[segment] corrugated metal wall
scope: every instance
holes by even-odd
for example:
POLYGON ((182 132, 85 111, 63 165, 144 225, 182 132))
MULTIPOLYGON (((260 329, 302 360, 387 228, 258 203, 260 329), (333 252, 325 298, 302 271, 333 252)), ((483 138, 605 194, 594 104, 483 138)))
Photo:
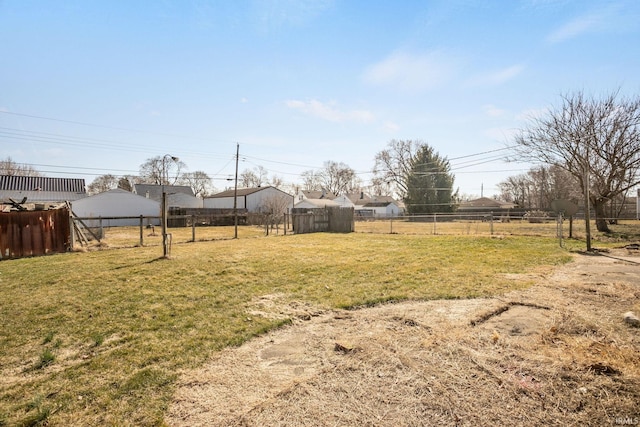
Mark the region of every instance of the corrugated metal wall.
POLYGON ((70 178, 60 178, 42 177, 10 175, 0 175, 0 186, 3 190, 20 191, 43 191, 62 192, 85 193, 85 188, 84 179, 70 178))
POLYGON ((70 248, 70 232, 69 211, 65 208, 52 210, 40 211, 16 212, 0 213, 0 259, 6 259, 26 257, 65 252, 70 248))

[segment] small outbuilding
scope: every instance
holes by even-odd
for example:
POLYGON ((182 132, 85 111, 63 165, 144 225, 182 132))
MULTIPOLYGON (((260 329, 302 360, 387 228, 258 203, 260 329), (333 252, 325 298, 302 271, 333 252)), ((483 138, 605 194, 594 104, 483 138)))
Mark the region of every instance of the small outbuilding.
MULTIPOLYGON (((132 226, 139 225, 141 215, 147 217, 155 217, 152 219, 145 219, 144 224, 160 225, 159 217, 161 214, 160 202, 143 197, 121 189, 114 189, 78 200, 72 202, 72 209, 75 216, 80 217, 105 218, 126 217, 128 218, 108 219, 104 219, 101 224, 106 227, 113 226, 132 226)), ((99 220, 84 220, 85 224, 90 227, 96 227, 100 224, 99 220)))
POLYGON ((34 176, 0 175, 0 202, 8 204, 12 201, 22 203, 36 203, 47 204, 72 201, 87 197, 84 179, 68 178, 59 178, 34 176))
POLYGON ((333 200, 329 199, 313 199, 309 198, 301 201, 295 204, 294 208, 299 209, 304 208, 308 209, 327 208, 336 207, 334 208, 342 207, 338 203, 333 200))
POLYGON ((294 196, 271 186, 266 187, 248 188, 243 188, 227 190, 204 198, 204 208, 227 209, 234 209, 234 200, 236 209, 245 209, 250 213, 288 213, 293 206, 294 196))

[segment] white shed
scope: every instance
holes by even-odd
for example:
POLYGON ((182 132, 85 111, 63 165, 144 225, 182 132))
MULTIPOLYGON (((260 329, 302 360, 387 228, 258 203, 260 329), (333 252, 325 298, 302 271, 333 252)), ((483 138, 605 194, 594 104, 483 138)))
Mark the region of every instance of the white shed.
POLYGON ((329 199, 304 199, 294 205, 294 208, 301 208, 312 209, 316 208, 335 207, 340 207, 340 205, 334 201, 329 199))
POLYGON ((270 210, 275 206, 284 211, 282 213, 288 212, 293 205, 294 198, 293 196, 274 187, 268 186, 267 187, 249 188, 232 189, 204 198, 204 208, 234 209, 234 198, 236 201, 236 205, 237 209, 247 209, 248 212, 254 213, 258 213, 270 210))
POLYGON ((167 204, 168 208, 176 207, 183 208, 203 208, 203 199, 196 197, 192 195, 181 193, 168 193, 167 196, 167 204))
POLYGON ((341 195, 332 200, 337 203, 340 207, 353 208, 355 207, 355 204, 348 195, 341 195))
POLYGON ((360 214, 360 216, 370 216, 383 218, 394 217, 399 216, 402 212, 398 205, 393 202, 388 201, 376 202, 371 201, 362 205, 356 206, 356 212, 360 214))
MULTIPOLYGON (((139 219, 140 215, 147 216, 159 217, 161 209, 159 202, 132 193, 121 189, 115 189, 77 200, 72 202, 72 209, 75 215, 79 217, 133 217, 128 219, 103 220, 103 226, 132 226, 139 225, 139 219)), ((84 221, 89 227, 99 226, 99 220, 91 220, 89 221, 84 221)), ((159 218, 152 221, 145 219, 144 224, 152 223, 158 225, 160 222, 159 218)))

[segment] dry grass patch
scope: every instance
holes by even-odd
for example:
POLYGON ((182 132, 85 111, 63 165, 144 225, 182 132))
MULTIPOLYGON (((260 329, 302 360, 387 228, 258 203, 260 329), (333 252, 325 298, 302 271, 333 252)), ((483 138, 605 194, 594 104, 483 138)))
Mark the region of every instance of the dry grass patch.
POLYGON ((162 425, 167 407, 173 396, 178 371, 199 366, 223 348, 236 346, 257 335, 290 322, 292 318, 316 316, 326 310, 374 305, 386 301, 445 298, 449 299, 488 296, 531 285, 534 280, 512 280, 508 275, 531 271, 544 275, 552 267, 568 261, 568 255, 548 239, 506 238, 502 240, 485 238, 347 234, 306 235, 202 242, 174 245, 171 259, 160 259, 159 246, 76 253, 1 262, 0 297, 2 304, 2 334, 0 338, 0 425, 162 425), (270 308, 262 303, 270 295, 278 295, 280 316, 269 316, 270 308))

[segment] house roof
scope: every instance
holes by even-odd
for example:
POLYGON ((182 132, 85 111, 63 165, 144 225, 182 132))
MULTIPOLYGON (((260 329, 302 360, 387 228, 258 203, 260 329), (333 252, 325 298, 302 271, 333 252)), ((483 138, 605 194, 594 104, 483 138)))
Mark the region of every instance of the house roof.
MULTIPOLYGON (((243 188, 237 188, 237 196, 242 197, 259 192, 264 190, 271 189, 275 190, 282 193, 287 196, 292 197, 293 196, 275 187, 271 186, 264 186, 266 187, 243 188)), ((225 191, 208 196, 205 198, 221 198, 234 197, 234 194, 236 194, 236 189, 225 190, 225 191)))
POLYGON ((304 207, 304 205, 309 205, 322 208, 323 207, 339 207, 340 205, 336 202, 332 200, 328 199, 307 199, 298 202, 294 206, 294 208, 304 207))
POLYGON ((58 178, 34 176, 0 175, 0 189, 11 191, 40 191, 63 192, 86 193, 84 179, 68 178, 58 178))
POLYGON ((332 200, 336 198, 338 196, 337 195, 330 191, 325 190, 313 191, 302 190, 303 195, 308 199, 328 199, 332 200))
POLYGON ((29 202, 52 202, 76 200, 80 198, 86 197, 85 183, 84 179, 69 178, 59 178, 32 176, 0 175, 0 200, 7 202, 10 198, 20 202, 25 196, 29 202))
MULTIPOLYGON (((240 197, 259 192, 268 188, 274 188, 276 187, 265 186, 267 187, 245 188, 237 188, 237 196, 240 197)), ((207 196, 207 198, 216 198, 233 197, 236 193, 236 189, 229 189, 231 190, 226 190, 222 192, 214 194, 210 196, 207 196)))
POLYGON ((516 205, 512 203, 504 202, 489 198, 485 197, 483 197, 476 199, 461 203, 458 209, 462 210, 479 209, 490 209, 488 208, 505 209, 514 208, 516 205))
POLYGON ((175 194, 180 193, 195 196, 193 190, 190 186, 171 185, 145 184, 134 184, 133 189, 133 193, 137 194, 144 197, 147 197, 147 191, 148 193, 148 198, 158 201, 162 200, 162 191, 164 186, 164 191, 168 194, 175 194))
POLYGON ((395 202, 389 201, 371 201, 362 205, 364 207, 386 207, 392 204, 395 204, 395 202))

